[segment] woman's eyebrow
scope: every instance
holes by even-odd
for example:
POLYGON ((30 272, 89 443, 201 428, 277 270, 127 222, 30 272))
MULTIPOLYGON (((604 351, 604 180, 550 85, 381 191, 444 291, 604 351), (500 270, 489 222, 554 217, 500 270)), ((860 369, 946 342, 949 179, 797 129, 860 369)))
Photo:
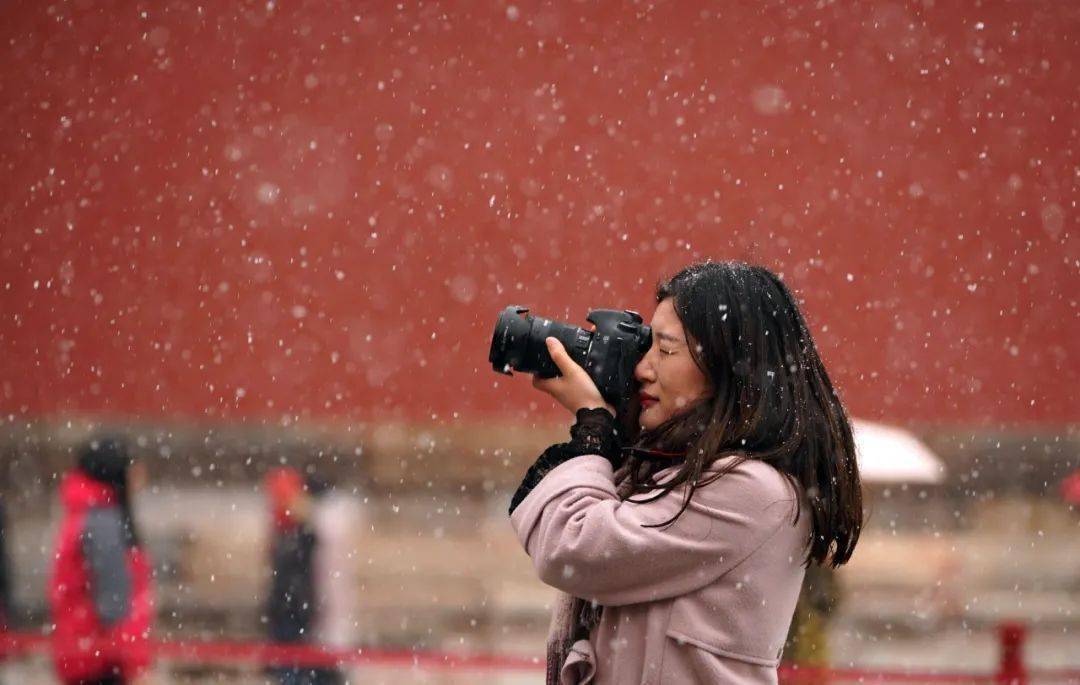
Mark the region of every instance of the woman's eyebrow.
POLYGON ((672 342, 677 343, 680 341, 678 337, 667 333, 658 331, 654 331, 656 337, 663 341, 668 342, 672 342))

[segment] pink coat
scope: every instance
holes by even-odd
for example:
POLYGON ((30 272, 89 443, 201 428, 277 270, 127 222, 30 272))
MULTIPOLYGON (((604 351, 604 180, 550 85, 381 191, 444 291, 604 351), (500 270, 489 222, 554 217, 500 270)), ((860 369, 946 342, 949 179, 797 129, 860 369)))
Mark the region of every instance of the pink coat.
MULTIPOLYGON (((588 640, 578 641, 562 670, 562 685, 588 684, 777 683, 777 668, 804 574, 803 561, 809 536, 809 515, 805 506, 797 524, 793 525, 797 492, 776 469, 760 461, 749 460, 710 485, 698 489, 689 506, 676 523, 666 528, 644 528, 641 523, 663 523, 681 507, 684 491, 677 489, 658 501, 645 504, 621 502, 616 495, 611 464, 599 455, 571 458, 550 472, 512 513, 512 524, 543 582, 567 593, 602 604, 602 620, 588 640)), ((658 474, 659 479, 674 472, 673 468, 658 474)))

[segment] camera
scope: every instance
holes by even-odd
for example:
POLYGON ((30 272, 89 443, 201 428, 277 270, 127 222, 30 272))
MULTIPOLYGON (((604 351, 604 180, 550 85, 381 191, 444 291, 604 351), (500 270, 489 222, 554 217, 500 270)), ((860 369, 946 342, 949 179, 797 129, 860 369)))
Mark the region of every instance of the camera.
POLYGON ((546 349, 545 338, 554 336, 562 343, 571 358, 587 371, 605 400, 616 408, 621 417, 636 407, 637 385, 633 369, 650 348, 652 341, 651 329, 637 312, 626 310, 598 309, 591 311, 586 318, 595 328, 590 330, 564 323, 530 315, 528 307, 508 306, 500 313, 495 328, 488 358, 496 372, 512 375, 512 370, 533 374, 544 379, 561 375, 546 349))

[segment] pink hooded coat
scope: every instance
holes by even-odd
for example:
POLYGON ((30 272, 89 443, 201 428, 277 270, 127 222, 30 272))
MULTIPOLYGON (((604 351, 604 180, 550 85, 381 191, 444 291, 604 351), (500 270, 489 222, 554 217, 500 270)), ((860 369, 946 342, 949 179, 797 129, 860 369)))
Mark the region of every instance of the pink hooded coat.
MULTIPOLYGON (((641 504, 619 501, 609 461, 597 455, 570 459, 549 472, 513 512, 511 523, 543 582, 569 594, 596 602, 604 607, 601 620, 588 639, 576 643, 560 674, 563 685, 677 685, 683 683, 776 683, 779 660, 802 583, 810 523, 806 508, 794 524, 797 491, 776 469, 760 461, 748 460, 715 482, 697 490, 684 514, 670 527, 646 528, 641 525, 665 522, 681 508, 684 492, 680 487, 655 502, 641 504)), ((658 474, 659 480, 675 473, 671 468, 658 474)))

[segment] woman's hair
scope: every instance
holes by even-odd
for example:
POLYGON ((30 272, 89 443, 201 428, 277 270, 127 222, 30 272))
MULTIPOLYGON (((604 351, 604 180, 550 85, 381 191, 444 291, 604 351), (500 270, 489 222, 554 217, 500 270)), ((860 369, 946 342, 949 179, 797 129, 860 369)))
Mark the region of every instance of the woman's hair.
MULTIPOLYGON (((802 488, 812 521, 806 561, 838 566, 850 559, 862 526, 861 490, 851 426, 793 296, 777 275, 762 267, 735 262, 707 262, 688 266, 657 287, 656 302, 670 299, 685 331, 691 354, 713 391, 659 426, 638 436, 638 445, 649 450, 686 454, 675 476, 658 484, 652 477, 665 463, 630 455, 627 466, 633 494, 659 491, 643 501, 654 501, 687 483, 686 495, 679 513, 659 526, 672 524, 685 510, 695 490, 725 475, 747 459, 764 460, 802 488), (714 461, 727 456, 736 457, 719 470, 709 469, 714 461)), ((795 520, 802 514, 802 504, 796 507, 795 520)))
POLYGON ((128 471, 134 460, 129 454, 125 443, 116 438, 105 437, 91 440, 82 449, 78 457, 77 465, 79 470, 88 477, 111 487, 121 514, 126 542, 129 547, 139 546, 139 537, 132 515, 128 485, 128 471))

